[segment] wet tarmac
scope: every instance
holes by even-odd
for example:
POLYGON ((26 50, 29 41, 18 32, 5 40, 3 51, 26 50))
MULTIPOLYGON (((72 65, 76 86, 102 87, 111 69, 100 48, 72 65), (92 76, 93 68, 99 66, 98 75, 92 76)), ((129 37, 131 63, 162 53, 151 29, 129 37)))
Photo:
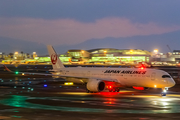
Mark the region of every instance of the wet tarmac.
POLYGON ((100 93, 86 93, 84 87, 80 85, 66 86, 63 85, 64 81, 63 79, 43 76, 27 76, 15 75, 1 71, 0 76, 1 76, 0 83, 0 120, 51 120, 49 119, 58 120, 60 119, 65 120, 103 120, 101 119, 107 120, 111 119, 116 120, 152 120, 156 119, 161 120, 167 120, 180 119, 180 92, 176 89, 180 88, 177 86, 169 91, 166 97, 160 96, 159 90, 138 91, 131 89, 123 89, 118 93, 111 93, 104 91, 100 93))

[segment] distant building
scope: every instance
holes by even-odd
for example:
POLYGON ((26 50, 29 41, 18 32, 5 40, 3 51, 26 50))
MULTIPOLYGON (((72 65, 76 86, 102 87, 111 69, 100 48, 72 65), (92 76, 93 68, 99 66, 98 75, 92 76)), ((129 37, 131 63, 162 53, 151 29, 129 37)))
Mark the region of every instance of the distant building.
POLYGON ((164 65, 162 64, 171 65, 175 65, 180 63, 180 50, 174 50, 173 53, 169 52, 165 54, 161 53, 155 54, 152 56, 152 62, 155 64, 160 64, 164 65))
POLYGON ((176 63, 180 63, 180 50, 174 50, 173 52, 173 56, 175 60, 176 63))
MULTIPOLYGON (((155 49, 153 52, 145 51, 147 50, 133 49, 123 49, 103 48, 97 48, 99 49, 81 50, 75 49, 69 50, 64 54, 58 55, 61 61, 65 64, 114 64, 119 64, 124 65, 122 64, 129 65, 135 65, 141 63, 145 63, 155 65, 180 65, 180 50, 174 50, 172 54, 171 52, 165 54, 163 53, 159 53, 159 51, 155 49)), ((37 64, 35 63, 51 64, 49 55, 41 56, 37 56, 36 51, 31 54, 20 52, 21 53, 15 52, 15 53, 3 54, 5 53, 0 53, 0 60, 5 63, 9 64, 10 63, 17 63, 32 64, 30 63, 37 64)))
POLYGON ((71 61, 73 62, 77 61, 76 62, 80 61, 97 62, 97 63, 100 62, 109 63, 107 62, 122 63, 136 63, 143 62, 150 63, 151 52, 145 50, 135 49, 122 49, 104 48, 98 48, 100 49, 83 50, 68 50, 67 55, 69 57, 71 57, 71 61))

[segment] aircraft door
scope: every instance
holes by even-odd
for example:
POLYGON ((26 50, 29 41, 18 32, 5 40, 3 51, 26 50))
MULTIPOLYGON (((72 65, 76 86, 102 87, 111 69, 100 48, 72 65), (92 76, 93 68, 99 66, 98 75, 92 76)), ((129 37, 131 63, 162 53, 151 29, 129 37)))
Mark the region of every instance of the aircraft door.
POLYGON ((151 75, 151 80, 153 80, 154 82, 156 74, 153 72, 151 75))

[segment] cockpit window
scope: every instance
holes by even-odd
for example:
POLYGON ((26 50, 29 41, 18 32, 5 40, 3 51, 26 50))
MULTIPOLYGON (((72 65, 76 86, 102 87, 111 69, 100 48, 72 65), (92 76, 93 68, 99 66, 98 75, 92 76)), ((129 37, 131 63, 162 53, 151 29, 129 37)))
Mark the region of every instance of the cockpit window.
POLYGON ((171 78, 171 76, 167 75, 163 75, 162 78, 171 78))

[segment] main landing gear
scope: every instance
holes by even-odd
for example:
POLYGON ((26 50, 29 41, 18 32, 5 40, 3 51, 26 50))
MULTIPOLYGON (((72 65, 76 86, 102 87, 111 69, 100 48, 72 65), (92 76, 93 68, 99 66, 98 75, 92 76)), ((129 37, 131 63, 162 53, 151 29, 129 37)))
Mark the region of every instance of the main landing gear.
POLYGON ((89 90, 86 88, 86 93, 96 93, 98 92, 93 92, 89 90))
POLYGON ((118 88, 114 88, 110 89, 109 87, 109 92, 119 92, 121 90, 118 88))
POLYGON ((89 93, 91 92, 86 88, 86 92, 89 93))

